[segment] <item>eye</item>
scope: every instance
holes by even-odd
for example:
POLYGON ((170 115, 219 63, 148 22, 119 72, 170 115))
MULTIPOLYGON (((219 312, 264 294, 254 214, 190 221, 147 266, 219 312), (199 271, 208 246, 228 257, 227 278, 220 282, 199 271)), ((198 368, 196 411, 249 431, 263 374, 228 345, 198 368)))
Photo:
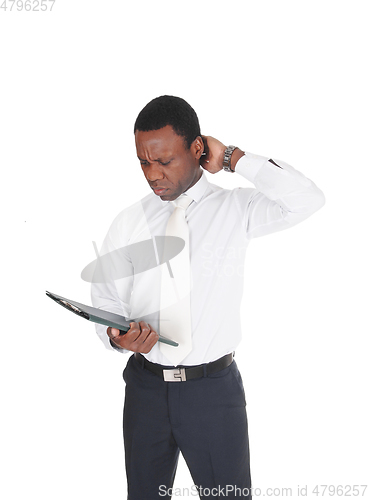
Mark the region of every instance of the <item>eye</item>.
POLYGON ((162 166, 166 166, 172 161, 170 160, 167 162, 159 162, 162 166))

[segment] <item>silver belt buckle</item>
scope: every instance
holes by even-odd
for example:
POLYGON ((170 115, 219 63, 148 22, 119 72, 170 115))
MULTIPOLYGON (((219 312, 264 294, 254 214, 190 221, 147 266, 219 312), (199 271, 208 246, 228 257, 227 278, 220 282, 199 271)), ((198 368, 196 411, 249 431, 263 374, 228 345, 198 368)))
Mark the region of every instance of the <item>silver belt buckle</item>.
POLYGON ((184 368, 178 368, 174 369, 163 369, 163 373, 164 381, 170 382, 185 381, 186 381, 186 377, 185 370, 184 368))

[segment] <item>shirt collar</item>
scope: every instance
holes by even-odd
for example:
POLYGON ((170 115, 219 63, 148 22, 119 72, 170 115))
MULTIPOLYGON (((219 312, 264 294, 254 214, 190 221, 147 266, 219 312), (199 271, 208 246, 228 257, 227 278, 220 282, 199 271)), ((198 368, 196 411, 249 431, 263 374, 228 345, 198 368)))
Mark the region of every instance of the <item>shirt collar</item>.
MULTIPOLYGON (((203 170, 202 169, 202 174, 199 180, 190 188, 186 191, 183 193, 189 196, 197 203, 199 202, 205 193, 209 184, 208 180, 207 179, 203 170)), ((159 198, 163 205, 170 203, 169 201, 163 200, 162 201, 160 197, 159 198)))

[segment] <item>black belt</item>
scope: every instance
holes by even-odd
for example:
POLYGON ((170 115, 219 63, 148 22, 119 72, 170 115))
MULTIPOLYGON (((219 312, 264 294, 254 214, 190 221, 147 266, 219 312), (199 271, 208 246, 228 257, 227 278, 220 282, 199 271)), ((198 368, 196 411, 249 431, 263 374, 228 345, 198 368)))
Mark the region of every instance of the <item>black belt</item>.
POLYGON ((200 378, 218 372, 227 367, 233 362, 234 353, 231 353, 224 356, 215 361, 200 365, 186 367, 182 366, 179 366, 175 368, 171 367, 166 367, 162 365, 150 362, 143 356, 139 353, 135 352, 134 356, 140 363, 143 367, 161 377, 165 381, 169 382, 184 381, 196 378, 200 378))

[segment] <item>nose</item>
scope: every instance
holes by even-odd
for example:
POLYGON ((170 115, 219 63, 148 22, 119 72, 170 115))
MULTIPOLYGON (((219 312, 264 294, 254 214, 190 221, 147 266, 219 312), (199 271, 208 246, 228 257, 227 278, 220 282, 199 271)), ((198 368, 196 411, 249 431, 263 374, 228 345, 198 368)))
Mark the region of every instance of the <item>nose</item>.
POLYGON ((163 179, 163 174, 161 169, 159 165, 153 163, 148 165, 143 166, 144 173, 147 180, 151 182, 155 182, 155 181, 163 179))

